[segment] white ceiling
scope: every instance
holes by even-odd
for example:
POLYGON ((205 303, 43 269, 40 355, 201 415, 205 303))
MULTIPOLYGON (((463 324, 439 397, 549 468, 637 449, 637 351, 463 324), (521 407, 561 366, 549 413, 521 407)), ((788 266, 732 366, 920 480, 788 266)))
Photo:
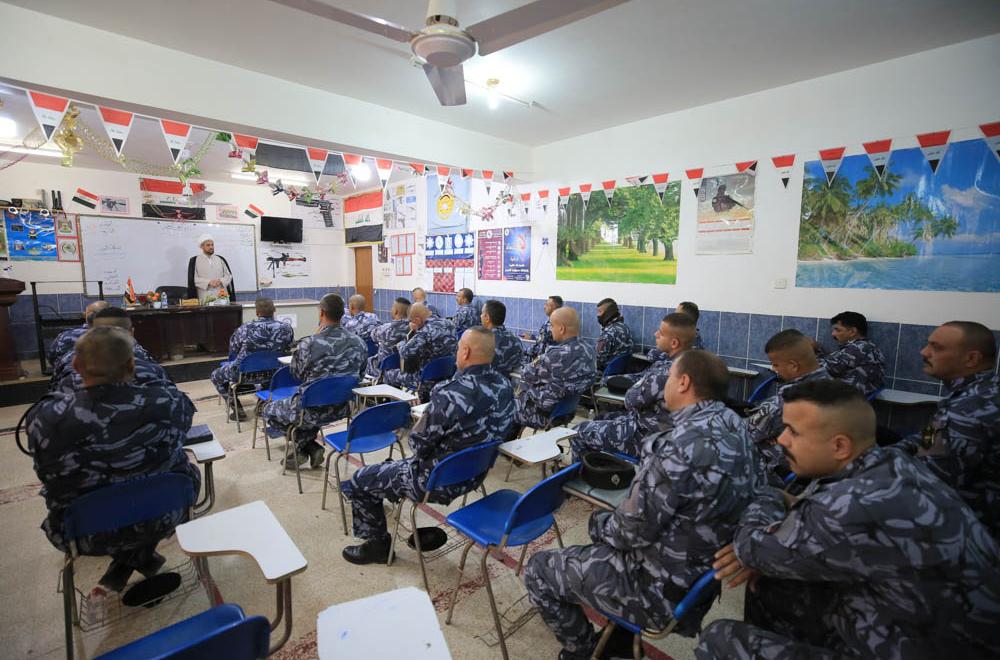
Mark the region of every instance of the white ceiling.
MULTIPOLYGON (((186 52, 532 146, 654 116, 746 94, 1000 32, 1000 2, 992 0, 636 0, 466 64, 466 78, 482 82, 498 76, 503 91, 539 104, 531 109, 507 103, 490 112, 481 91, 470 89, 468 106, 440 107, 422 72, 408 64, 408 46, 261 0, 32 0, 6 0, 13 4, 186 52)), ((421 0, 323 0, 330 4, 376 16, 416 29, 422 27, 426 4, 421 0)), ((526 0, 458 0, 460 22, 466 26, 524 4, 526 0)))

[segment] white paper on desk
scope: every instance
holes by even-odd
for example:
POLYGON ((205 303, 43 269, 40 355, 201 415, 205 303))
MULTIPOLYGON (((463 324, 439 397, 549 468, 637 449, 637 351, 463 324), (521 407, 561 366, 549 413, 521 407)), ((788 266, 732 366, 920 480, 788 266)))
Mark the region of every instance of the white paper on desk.
POLYGON ((293 329, 297 328, 297 314, 291 313, 289 314, 276 314, 275 317, 278 322, 288 323, 293 329))

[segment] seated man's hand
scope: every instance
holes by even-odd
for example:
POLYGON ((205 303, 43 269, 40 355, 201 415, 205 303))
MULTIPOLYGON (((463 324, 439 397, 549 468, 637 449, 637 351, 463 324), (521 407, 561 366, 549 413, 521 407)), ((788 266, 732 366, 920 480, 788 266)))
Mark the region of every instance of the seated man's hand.
POLYGON ((733 544, 729 544, 715 553, 716 560, 712 567, 716 572, 716 579, 721 581, 730 578, 726 583, 726 588, 731 589, 745 583, 749 583, 749 587, 753 590, 759 574, 752 569, 745 567, 737 558, 733 544))

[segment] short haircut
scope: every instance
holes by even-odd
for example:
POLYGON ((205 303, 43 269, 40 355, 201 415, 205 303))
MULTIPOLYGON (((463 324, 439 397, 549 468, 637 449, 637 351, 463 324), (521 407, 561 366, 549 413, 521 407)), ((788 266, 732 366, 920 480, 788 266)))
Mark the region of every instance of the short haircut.
POLYGON ((469 333, 471 340, 478 345, 483 355, 482 356, 491 362, 495 354, 495 336, 493 331, 482 326, 474 326, 467 329, 463 334, 469 333))
POLYGON ((563 299, 562 297, 557 295, 547 297, 555 303, 557 307, 562 307, 564 303, 563 299))
POLYGON ((350 296, 348 300, 349 305, 363 311, 365 308, 367 303, 366 299, 363 295, 359 294, 355 294, 350 296))
POLYGON ((88 326, 93 326, 93 319, 97 312, 110 307, 110 303, 104 300, 99 300, 87 305, 85 312, 85 320, 88 326))
POLYGON ((403 317, 408 316, 409 309, 411 305, 411 303, 408 299, 401 297, 395 299, 393 306, 393 310, 398 310, 399 314, 403 317))
POLYGON ((474 294, 472 290, 468 288, 463 288, 458 291, 462 296, 465 301, 472 302, 474 299, 474 294))
POLYGON ((828 412, 835 413, 831 417, 836 427, 835 432, 848 434, 853 439, 863 443, 874 443, 876 435, 876 419, 874 410, 859 389, 845 382, 831 379, 817 379, 788 387, 782 391, 782 398, 785 404, 796 402, 809 402, 828 412))
POLYGON ((273 317, 275 313, 275 305, 272 299, 265 297, 260 297, 255 300, 255 306, 256 314, 261 317, 273 317))
POLYGON ((109 307, 94 313, 92 326, 112 326, 120 328, 126 331, 132 329, 132 323, 130 318, 124 309, 116 307, 109 307))
POLYGON ((342 298, 339 294, 331 293, 324 295, 320 302, 320 311, 326 318, 332 321, 339 322, 342 318, 344 314, 344 302, 342 298))
POLYGON ((692 387, 696 395, 704 399, 723 401, 727 400, 730 377, 727 365, 720 357, 708 351, 696 349, 684 351, 674 362, 674 366, 677 370, 677 375, 687 375, 691 381, 692 387))
POLYGON ((675 312, 665 315, 662 319, 662 321, 673 327, 678 328, 691 329, 693 333, 696 328, 696 320, 686 313, 675 312))
POLYGON ((600 307, 604 305, 611 304, 617 305, 616 301, 612 298, 605 298, 603 299, 597 303, 597 307, 600 307))
POLYGON ((868 323, 866 317, 859 313, 851 311, 844 311, 832 317, 830 321, 831 325, 840 323, 844 327, 856 329, 861 336, 867 336, 868 323))
POLYGON ((996 361, 997 351, 996 339, 991 331, 984 325, 977 322, 965 321, 950 321, 942 325, 960 329, 963 334, 963 342, 966 350, 979 352, 982 356, 983 360, 992 364, 996 361))
POLYGON ((700 314, 698 306, 693 302, 687 301, 683 301, 679 303, 678 302, 677 311, 688 315, 697 322, 700 314))
POLYGON ((495 326, 501 326, 504 324, 506 316, 506 306, 501 302, 494 299, 490 299, 484 304, 483 313, 489 318, 491 323, 495 326))
POLYGON ((412 302, 410 300, 404 297, 397 297, 394 302, 398 304, 409 306, 412 302))
POLYGON ((769 354, 773 352, 786 350, 798 346, 804 341, 809 339, 797 329, 787 329, 779 332, 771 337, 765 345, 764 349, 765 353, 769 354))
POLYGON ((111 325, 94 327, 82 335, 75 345, 75 352, 88 376, 112 382, 120 382, 129 380, 132 373, 131 361, 134 357, 135 343, 129 332, 119 327, 111 325))
POLYGON ((426 296, 426 291, 421 287, 416 287, 411 290, 411 293, 415 294, 418 292, 422 293, 426 296))

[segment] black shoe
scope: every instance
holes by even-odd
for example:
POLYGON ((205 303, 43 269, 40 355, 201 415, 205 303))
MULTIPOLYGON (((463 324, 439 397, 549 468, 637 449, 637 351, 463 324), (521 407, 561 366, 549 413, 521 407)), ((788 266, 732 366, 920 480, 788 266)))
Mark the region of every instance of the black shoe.
MULTIPOLYGON (((418 529, 420 544, 422 552, 430 552, 443 546, 447 541, 447 533, 438 527, 423 527, 418 529)), ((412 534, 408 537, 407 544, 410 548, 415 549, 415 544, 414 537, 412 534)))
POLYGON ((141 566, 137 567, 137 569, 144 577, 149 578, 158 573, 166 561, 165 557, 154 551, 151 558, 141 566))
POLYGON ((127 584, 130 577, 134 569, 126 564, 113 559, 111 564, 99 581, 100 585, 112 591, 118 592, 122 591, 127 584))
POLYGON ((237 421, 237 417, 240 422, 247 421, 248 417, 245 411, 242 407, 238 407, 236 412, 230 412, 229 417, 229 421, 237 421))
POLYGON ((350 563, 361 565, 375 563, 385 563, 388 559, 391 544, 389 539, 383 539, 381 540, 367 540, 359 545, 345 547, 342 553, 343 558, 350 563))
MULTIPOLYGON (((296 452, 294 454, 295 459, 287 460, 287 467, 292 470, 296 465, 300 468, 310 461, 310 456, 307 454, 296 452)), ((286 459, 282 459, 281 464, 286 467, 286 459)))
MULTIPOLYGON (((633 658, 633 647, 634 635, 626 629, 616 626, 609 639, 600 657, 602 659, 622 658, 627 659, 633 658)), ((640 658, 644 655, 640 646, 640 658)))
POLYGON ((323 467, 326 456, 326 454, 323 447, 316 445, 309 448, 310 464, 310 468, 314 469, 323 467))

